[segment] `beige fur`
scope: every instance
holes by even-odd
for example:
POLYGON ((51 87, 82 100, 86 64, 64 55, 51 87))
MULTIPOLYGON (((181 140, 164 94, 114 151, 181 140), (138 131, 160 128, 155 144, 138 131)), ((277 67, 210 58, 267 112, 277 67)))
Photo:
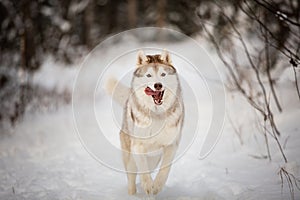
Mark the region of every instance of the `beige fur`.
POLYGON ((180 139, 184 116, 184 109, 181 94, 181 90, 176 70, 172 65, 169 53, 165 51, 160 55, 148 56, 141 51, 138 53, 137 68, 134 74, 130 88, 118 83, 116 79, 109 79, 106 86, 108 93, 112 95, 115 100, 124 106, 123 124, 120 134, 121 147, 123 151, 123 160, 128 180, 128 193, 132 195, 136 193, 136 175, 140 174, 141 185, 146 194, 156 194, 161 191, 167 180, 171 165, 177 150, 180 139), (152 87, 154 82, 161 82, 163 86, 163 102, 160 106, 155 104, 151 96, 144 94, 145 87, 152 87), (152 179, 151 172, 159 166, 159 172, 153 181, 152 179), (147 73, 151 75, 149 79, 147 73))
POLYGON ((110 77, 106 82, 105 88, 107 93, 112 96, 114 100, 115 100, 121 105, 125 105, 126 102, 128 98, 130 91, 130 89, 124 85, 120 83, 119 83, 117 79, 113 77, 110 77), (118 92, 113 92, 116 91, 118 92))

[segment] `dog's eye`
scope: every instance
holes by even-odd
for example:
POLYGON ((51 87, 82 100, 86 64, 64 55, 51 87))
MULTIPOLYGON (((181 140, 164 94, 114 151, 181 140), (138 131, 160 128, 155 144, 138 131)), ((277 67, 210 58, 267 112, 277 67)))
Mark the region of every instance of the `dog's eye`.
POLYGON ((162 73, 161 76, 164 77, 166 76, 166 73, 162 73))
POLYGON ((149 78, 151 77, 151 74, 149 74, 145 75, 149 78))

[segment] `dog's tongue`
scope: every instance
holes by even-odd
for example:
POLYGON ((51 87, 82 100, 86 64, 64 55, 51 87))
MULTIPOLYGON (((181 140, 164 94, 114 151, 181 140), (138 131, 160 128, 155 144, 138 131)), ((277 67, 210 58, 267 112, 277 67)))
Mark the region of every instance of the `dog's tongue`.
POLYGON ((148 88, 144 88, 146 89, 144 90, 147 95, 152 96, 155 104, 160 105, 162 104, 163 91, 153 91, 150 87, 146 87, 148 88))
POLYGON ((159 91, 153 91, 150 87, 146 87, 148 88, 145 88, 145 93, 148 95, 152 95, 150 96, 154 95, 155 96, 159 94, 161 92, 159 91))

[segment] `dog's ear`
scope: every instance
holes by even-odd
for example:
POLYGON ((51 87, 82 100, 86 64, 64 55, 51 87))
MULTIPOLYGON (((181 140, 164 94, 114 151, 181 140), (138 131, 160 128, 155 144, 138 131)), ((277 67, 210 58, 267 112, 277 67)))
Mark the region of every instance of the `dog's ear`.
POLYGON ((137 62, 137 66, 139 66, 147 63, 148 59, 144 52, 141 50, 138 52, 137 62))
POLYGON ((165 62, 171 64, 172 63, 171 58, 169 53, 165 48, 160 56, 160 59, 165 62))

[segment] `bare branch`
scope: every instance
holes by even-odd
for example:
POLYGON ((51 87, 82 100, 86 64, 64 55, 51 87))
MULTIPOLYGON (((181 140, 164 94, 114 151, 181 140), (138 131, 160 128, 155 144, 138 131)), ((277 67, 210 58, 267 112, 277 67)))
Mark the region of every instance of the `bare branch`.
POLYGON ((200 19, 200 22, 205 33, 209 36, 209 38, 213 44, 219 57, 225 66, 228 70, 232 78, 238 89, 251 105, 263 115, 265 115, 264 110, 254 101, 252 97, 248 95, 246 91, 241 87, 235 74, 229 63, 226 61, 220 48, 218 43, 216 41, 215 37, 208 31, 206 27, 202 22, 200 19))
POLYGON ((274 15, 279 17, 285 21, 288 22, 293 25, 300 27, 300 24, 291 20, 283 14, 282 14, 283 12, 279 10, 277 10, 277 11, 270 8, 271 7, 269 3, 268 2, 264 0, 262 0, 266 3, 270 6, 270 7, 269 7, 263 3, 257 0, 254 0, 257 4, 261 6, 270 12, 274 14, 274 15))
MULTIPOLYGON (((255 73, 256 78, 258 81, 261 90, 263 95, 264 103, 266 109, 266 113, 261 107, 260 109, 265 119, 263 120, 268 120, 270 124, 273 135, 274 138, 281 153, 285 163, 287 163, 287 159, 283 150, 280 142, 278 139, 277 134, 279 137, 280 133, 279 130, 278 130, 274 120, 274 117, 271 109, 269 103, 267 95, 266 89, 262 81, 260 75, 261 77, 260 72, 258 68, 254 63, 247 46, 241 34, 231 19, 224 12, 221 6, 217 4, 216 4, 219 8, 222 15, 229 23, 231 26, 233 30, 238 36, 238 38, 242 45, 247 58, 251 68, 252 68, 255 73)), ((241 86, 237 86, 240 88, 244 91, 244 90, 241 86)), ((217 44, 215 41, 215 46, 217 46, 217 44)), ((213 37, 212 35, 209 37, 213 37)), ((257 105, 256 102, 255 105, 257 105)))
MULTIPOLYGON (((260 26, 264 28, 270 35, 275 41, 279 41, 279 37, 278 39, 270 30, 259 18, 256 14, 254 10, 250 7, 246 0, 245 0, 245 4, 251 13, 251 14, 246 11, 240 4, 239 7, 249 18, 254 20, 258 22, 260 26)), ((289 58, 290 58, 291 54, 295 59, 300 60, 300 59, 297 54, 298 53, 294 53, 288 48, 284 45, 282 45, 282 48, 286 51, 284 51, 277 45, 271 44, 273 43, 268 43, 269 45, 273 47, 279 51, 284 55, 289 58)), ((299 34, 298 33, 297 37, 298 35, 298 39, 299 38, 299 34)))
POLYGON ((277 107, 280 112, 282 112, 282 109, 277 96, 274 86, 273 81, 272 79, 270 70, 271 70, 269 54, 268 37, 268 35, 267 30, 265 34, 263 34, 263 35, 265 39, 265 51, 266 67, 267 75, 271 91, 277 107))
POLYGON ((242 139, 240 127, 238 128, 235 126, 229 114, 228 115, 228 111, 227 113, 226 111, 228 120, 232 127, 239 140, 241 145, 243 145, 243 139, 242 139))
POLYGON ((267 150, 267 154, 270 162, 272 160, 271 157, 271 155, 269 145, 268 136, 266 130, 266 122, 264 119, 264 133, 263 131, 265 139, 265 141, 267 150))
POLYGON ((296 89, 298 95, 299 101, 300 99, 300 93, 298 83, 297 77, 297 73, 295 68, 296 67, 292 66, 294 74, 295 83, 296 89))

